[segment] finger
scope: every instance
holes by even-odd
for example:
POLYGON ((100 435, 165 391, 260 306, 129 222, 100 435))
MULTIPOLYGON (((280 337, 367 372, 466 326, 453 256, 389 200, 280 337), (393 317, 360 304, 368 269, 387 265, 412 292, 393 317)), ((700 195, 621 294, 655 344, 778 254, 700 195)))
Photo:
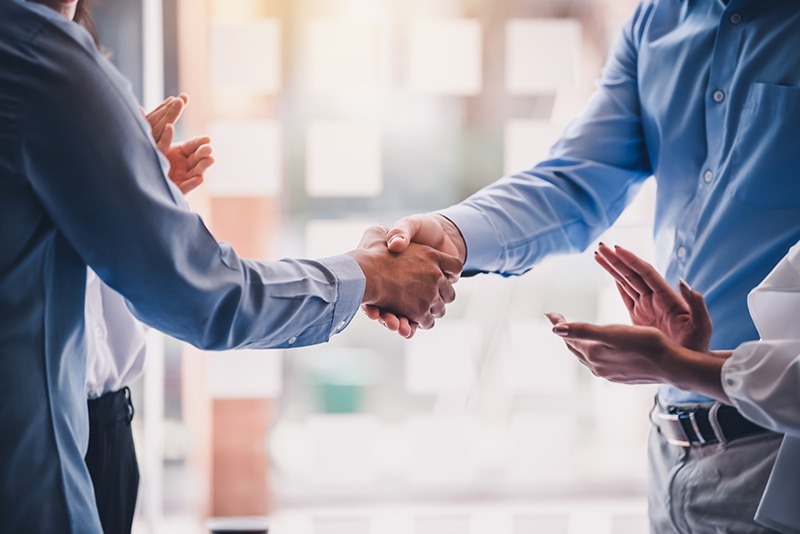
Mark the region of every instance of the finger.
POLYGON ((389 312, 381 312, 379 322, 385 327, 391 331, 396 332, 400 327, 400 318, 393 314, 389 312))
POLYGON ((627 309, 631 315, 634 311, 635 305, 635 300, 631 298, 629 294, 623 286, 617 281, 615 284, 620 295, 627 309))
POLYGON ((399 317, 399 327, 397 331, 399 335, 407 339, 413 334, 413 330, 410 322, 407 318, 403 317, 399 317))
POLYGON ((189 104, 190 100, 189 95, 185 93, 180 93, 177 98, 181 99, 184 103, 184 106, 189 104))
POLYGON ((439 287, 439 294, 444 303, 448 304, 453 302, 456 297, 456 293, 452 283, 447 280, 441 280, 439 287))
POLYGON ((203 145, 210 145, 211 138, 207 136, 201 136, 186 141, 181 144, 179 148, 182 154, 187 157, 191 156, 195 152, 203 145))
POLYGON ((572 340, 583 340, 598 341, 604 343, 609 342, 613 342, 615 337, 620 335, 619 327, 609 326, 601 326, 585 323, 579 323, 559 323, 553 327, 553 332, 562 337, 572 340))
POLYGON ((162 135, 158 138, 157 145, 158 149, 164 154, 166 155, 172 143, 174 136, 174 126, 171 124, 167 124, 164 129, 162 135))
POLYGON ((598 252, 607 263, 628 282, 633 289, 640 294, 645 295, 652 293, 651 289, 644 281, 641 276, 620 260, 617 254, 608 247, 601 243, 598 248, 598 252))
POLYGON ((697 325, 707 329, 706 331, 710 332, 712 327, 712 323, 705 300, 702 294, 692 289, 685 280, 681 278, 679 282, 679 289, 690 310, 693 320, 697 325))
POLYGON ((428 330, 433 328, 435 324, 435 318, 429 313, 422 316, 417 322, 419 323, 419 327, 425 330, 428 330))
POLYGON ((212 153, 212 149, 211 145, 205 144, 195 150, 187 159, 186 163, 187 167, 192 168, 198 164, 201 159, 210 157, 212 153))
POLYGON ((612 267, 598 251, 594 255, 595 261, 607 272, 613 277, 618 287, 622 289, 628 297, 629 300, 637 301, 640 297, 640 294, 630 285, 629 281, 612 267))
POLYGON ((463 265, 460 259, 454 256, 442 253, 437 253, 439 267, 440 267, 445 275, 449 278, 457 280, 463 268, 463 265))
POLYGON ((164 111, 154 123, 151 123, 153 137, 158 141, 161 137, 167 124, 172 124, 176 120, 172 118, 179 116, 183 107, 183 102, 178 99, 173 99, 170 104, 166 107, 164 111))
POLYGON ((397 221, 393 227, 388 233, 386 237, 387 245, 392 252, 400 253, 405 251, 409 245, 420 232, 421 224, 420 218, 416 216, 405 217, 397 221))
POLYGON ((566 320, 564 316, 558 313, 552 312, 548 312, 544 314, 553 325, 566 322, 566 320))
POLYGON ((652 292, 666 292, 673 293, 674 290, 652 265, 646 262, 631 252, 621 247, 617 246, 615 250, 617 257, 640 276, 648 286, 652 292))
POLYGON ((413 338, 416 332, 419 327, 418 323, 412 322, 414 321, 409 321, 409 325, 410 331, 406 338, 409 339, 413 338))
POLYGON ((165 111, 167 105, 168 105, 173 101, 173 97, 168 97, 158 105, 155 109, 148 113, 145 112, 143 108, 140 108, 148 121, 152 123, 154 121, 161 117, 165 111))
POLYGON ((213 165, 215 161, 213 157, 209 157, 201 160, 193 167, 187 171, 187 177, 199 177, 202 179, 205 172, 213 165))
POLYGON ((430 309, 430 312, 433 317, 438 319, 444 317, 446 310, 445 303, 440 299, 436 299, 436 300, 430 309))
POLYGON ((178 185, 179 188, 184 195, 188 194, 198 187, 204 182, 204 178, 201 176, 196 176, 186 180, 178 185))
POLYGON ((591 368, 587 356, 583 351, 579 349, 577 345, 569 340, 565 339, 565 345, 568 350, 577 357, 581 364, 587 367, 591 368))
POLYGON ((182 114, 185 107, 185 101, 177 97, 166 109, 164 120, 170 124, 174 124, 179 119, 182 114))
POLYGON ((380 225, 376 225, 366 229, 357 248, 368 248, 376 242, 386 243, 386 235, 388 231, 387 227, 380 225))
POLYGON ((374 320, 378 320, 380 317, 381 310, 377 307, 369 305, 362 305, 362 310, 369 319, 374 320))

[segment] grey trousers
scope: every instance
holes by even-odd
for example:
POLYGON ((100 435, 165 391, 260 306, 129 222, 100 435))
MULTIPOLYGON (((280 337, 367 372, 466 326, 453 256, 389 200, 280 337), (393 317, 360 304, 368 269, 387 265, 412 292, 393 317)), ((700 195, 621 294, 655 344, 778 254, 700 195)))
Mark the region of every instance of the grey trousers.
POLYGON ((649 438, 649 457, 648 510, 651 534, 759 534, 775 532, 758 524, 753 519, 776 457, 783 435, 769 432, 742 438, 723 444, 683 447, 668 444, 653 426, 649 438))

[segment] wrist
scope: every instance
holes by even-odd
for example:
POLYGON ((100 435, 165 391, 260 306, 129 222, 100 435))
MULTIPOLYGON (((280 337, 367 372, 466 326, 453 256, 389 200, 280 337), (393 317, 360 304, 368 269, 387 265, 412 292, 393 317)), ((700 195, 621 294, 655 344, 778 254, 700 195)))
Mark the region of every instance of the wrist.
POLYGON ((449 219, 443 215, 435 212, 434 216, 439 223, 448 239, 453 243, 457 251, 457 256, 461 263, 465 263, 467 254, 466 243, 462 234, 458 227, 449 219))
POLYGON ((677 359, 679 363, 676 367, 674 372, 668 381, 671 385, 687 391, 694 391, 726 403, 730 402, 722 386, 722 367, 727 358, 718 354, 706 352, 700 352, 680 347, 677 359))
POLYGON ((376 268, 374 258, 370 255, 368 251, 361 249, 355 249, 347 253, 356 261, 364 276, 366 282, 365 287, 364 294, 362 298, 362 304, 373 304, 377 299, 377 284, 375 279, 376 273, 380 272, 376 268))

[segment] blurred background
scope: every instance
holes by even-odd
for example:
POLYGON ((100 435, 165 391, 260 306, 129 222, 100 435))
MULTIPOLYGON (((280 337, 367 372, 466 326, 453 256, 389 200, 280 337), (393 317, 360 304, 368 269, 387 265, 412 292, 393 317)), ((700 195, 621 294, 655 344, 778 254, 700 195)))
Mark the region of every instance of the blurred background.
MULTIPOLYGON (((647 414, 652 401, 652 388, 616 386, 596 379, 578 364, 551 332, 543 311, 558 311, 575 320, 628 322, 614 285, 593 262, 590 253, 550 259, 520 278, 481 275, 458 283, 458 298, 435 328, 407 341, 360 316, 328 345, 289 351, 204 353, 152 332, 146 376, 134 386, 135 432, 143 477, 135 533, 202 532, 208 516, 271 515, 275 534, 623 534, 647 532, 645 502, 647 414)), ((390 224, 403 215, 449 206, 503 175, 530 167, 544 156, 562 127, 583 109, 609 48, 633 7, 633 0, 101 0, 94 9, 103 42, 148 110, 165 96, 186 92, 192 98, 178 129, 178 138, 210 134, 217 161, 205 184, 188 199, 219 239, 231 242, 244 257, 275 259, 286 256, 321 257, 353 249, 368 224, 390 224)), ((651 259, 651 225, 655 184, 651 180, 603 241, 623 245, 651 259)))

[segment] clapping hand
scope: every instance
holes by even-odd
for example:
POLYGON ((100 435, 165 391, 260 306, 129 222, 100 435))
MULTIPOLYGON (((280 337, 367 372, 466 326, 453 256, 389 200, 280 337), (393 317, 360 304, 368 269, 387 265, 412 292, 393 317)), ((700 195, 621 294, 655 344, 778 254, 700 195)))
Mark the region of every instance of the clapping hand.
POLYGON ((708 350, 712 325, 702 294, 692 290, 683 280, 679 285, 680 293, 674 291, 653 267, 622 247, 613 249, 601 244, 595 256, 596 260, 615 280, 620 294, 635 326, 615 325, 601 326, 583 323, 569 323, 563 316, 554 313, 546 314, 554 326, 552 331, 564 339, 568 349, 594 374, 610 381, 629 384, 668 383, 685 390, 696 391, 725 402, 729 400, 721 385, 721 366, 730 353, 713 353, 708 350))
POLYGON ((209 137, 197 137, 181 143, 172 144, 175 132, 174 124, 180 117, 189 100, 187 95, 182 94, 177 97, 169 97, 162 104, 145 116, 152 129, 152 134, 158 148, 165 156, 170 164, 169 177, 171 181, 177 185, 183 194, 187 194, 203 183, 205 171, 214 163, 209 137))
POLYGON ((631 252, 619 247, 613 249, 601 243, 595 255, 596 261, 615 279, 617 288, 634 325, 654 327, 676 343, 687 348, 702 352, 708 351, 712 328, 712 324, 702 295, 692 289, 681 279, 677 293, 654 268, 631 252))

